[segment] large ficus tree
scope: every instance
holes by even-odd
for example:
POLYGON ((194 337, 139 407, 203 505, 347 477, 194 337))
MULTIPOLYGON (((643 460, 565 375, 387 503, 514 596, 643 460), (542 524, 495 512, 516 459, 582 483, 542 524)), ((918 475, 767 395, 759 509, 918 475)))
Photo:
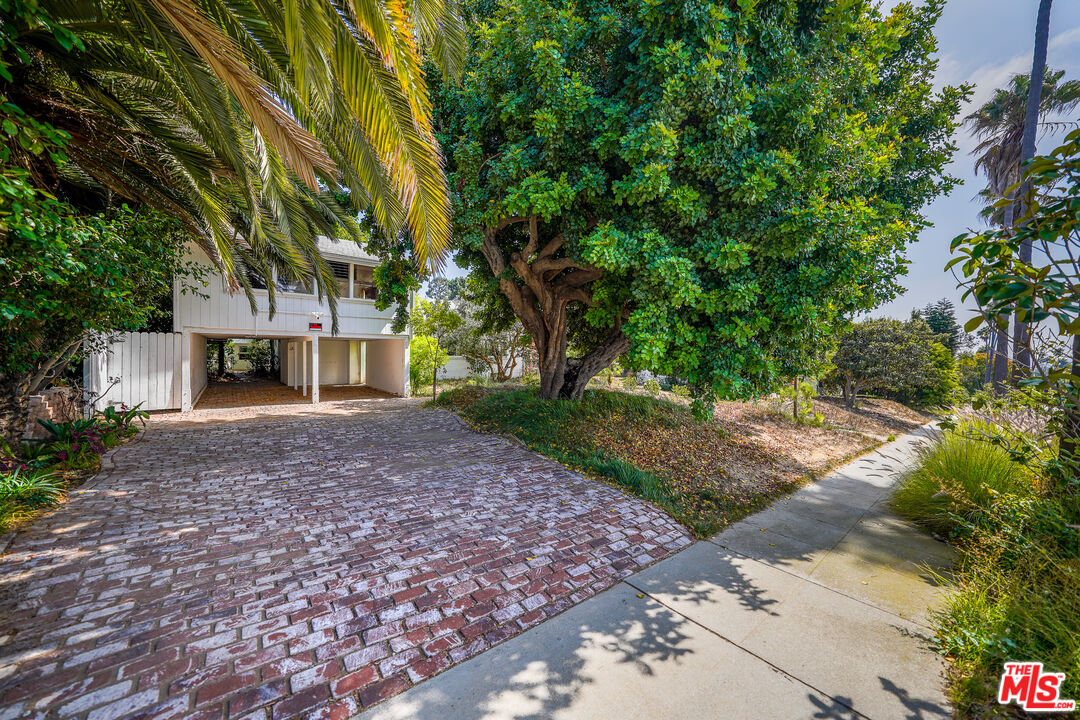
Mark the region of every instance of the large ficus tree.
POLYGON ((632 365, 679 376, 711 394, 743 395, 771 387, 780 376, 800 374, 827 342, 836 319, 872 307, 895 295, 905 247, 925 224, 919 208, 955 183, 942 169, 954 150, 950 137, 963 88, 932 89, 933 26, 944 2, 933 0, 917 10, 904 3, 884 18, 871 2, 773 0, 726 2, 695 0, 503 0, 475 5, 471 51, 463 81, 438 90, 436 127, 448 157, 449 182, 456 205, 457 262, 488 283, 490 302, 521 321, 537 345, 543 397, 580 397, 590 378, 624 352, 632 365))

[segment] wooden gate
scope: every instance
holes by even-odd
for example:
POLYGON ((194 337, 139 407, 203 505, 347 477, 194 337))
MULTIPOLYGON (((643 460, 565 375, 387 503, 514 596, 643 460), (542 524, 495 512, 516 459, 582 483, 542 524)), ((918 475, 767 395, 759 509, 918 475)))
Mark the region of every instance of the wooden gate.
POLYGON ((100 410, 110 405, 118 406, 123 403, 130 408, 140 404, 143 410, 181 409, 181 393, 182 333, 118 333, 111 336, 106 349, 89 355, 84 362, 84 387, 96 400, 93 407, 100 410))

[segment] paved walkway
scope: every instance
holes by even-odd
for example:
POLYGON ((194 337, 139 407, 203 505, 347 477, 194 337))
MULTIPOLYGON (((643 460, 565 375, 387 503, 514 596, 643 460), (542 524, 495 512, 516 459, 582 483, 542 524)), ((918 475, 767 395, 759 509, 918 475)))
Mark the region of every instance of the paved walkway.
POLYGON ((888 514, 884 506, 897 467, 903 464, 917 436, 907 436, 721 533, 647 569, 555 619, 364 713, 364 720, 649 719, 714 719, 767 720, 804 718, 942 720, 951 716, 943 691, 942 662, 928 647, 927 609, 939 601, 939 592, 923 563, 944 568, 952 560, 948 548, 888 514))
POLYGON ((12 537, 0 561, 0 720, 12 718, 249 718, 347 717, 555 615, 691 542, 683 529, 653 507, 495 436, 474 434, 447 412, 421 409, 412 400, 375 400, 208 411, 157 417, 143 436, 113 453, 112 467, 76 493, 68 503, 12 537))

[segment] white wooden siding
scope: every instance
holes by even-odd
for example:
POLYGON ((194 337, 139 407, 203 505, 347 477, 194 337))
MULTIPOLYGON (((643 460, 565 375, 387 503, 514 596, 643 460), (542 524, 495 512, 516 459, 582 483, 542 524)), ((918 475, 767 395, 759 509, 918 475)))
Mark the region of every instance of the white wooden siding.
POLYGON ((183 338, 181 333, 119 333, 112 336, 106 348, 89 356, 84 366, 84 387, 93 396, 105 393, 94 402, 94 407, 99 410, 111 405, 125 404, 131 408, 139 404, 144 411, 181 408, 181 365, 183 338))
MULTIPOLYGON (((267 290, 252 290, 256 305, 256 314, 252 313, 250 301, 242 290, 230 294, 223 278, 213 270, 208 259, 200 249, 193 246, 189 248, 190 259, 206 267, 208 285, 196 293, 184 292, 182 283, 178 282, 174 290, 174 330, 199 332, 221 336, 250 337, 309 336, 316 331, 324 338, 331 337, 332 318, 326 300, 320 301, 315 295, 275 292, 276 311, 272 320, 269 315, 269 298, 267 290), (318 321, 323 324, 323 331, 309 330, 309 323, 318 321)), ((338 301, 339 337, 356 337, 403 336, 408 333, 394 333, 391 327, 395 312, 393 307, 378 311, 373 300, 343 298, 338 301)))

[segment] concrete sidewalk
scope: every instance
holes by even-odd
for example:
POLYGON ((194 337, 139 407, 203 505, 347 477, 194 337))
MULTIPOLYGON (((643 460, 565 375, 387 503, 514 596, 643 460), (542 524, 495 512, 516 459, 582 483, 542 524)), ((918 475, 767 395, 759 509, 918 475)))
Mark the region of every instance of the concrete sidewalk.
POLYGON ((946 569, 951 561, 950 549, 888 513, 884 505, 896 474, 927 431, 920 431, 880 449, 716 536, 657 564, 547 622, 366 712, 365 720, 560 719, 788 718, 887 719, 927 720, 951 716, 943 691, 942 662, 929 648, 928 611, 941 597, 926 567, 946 569))

